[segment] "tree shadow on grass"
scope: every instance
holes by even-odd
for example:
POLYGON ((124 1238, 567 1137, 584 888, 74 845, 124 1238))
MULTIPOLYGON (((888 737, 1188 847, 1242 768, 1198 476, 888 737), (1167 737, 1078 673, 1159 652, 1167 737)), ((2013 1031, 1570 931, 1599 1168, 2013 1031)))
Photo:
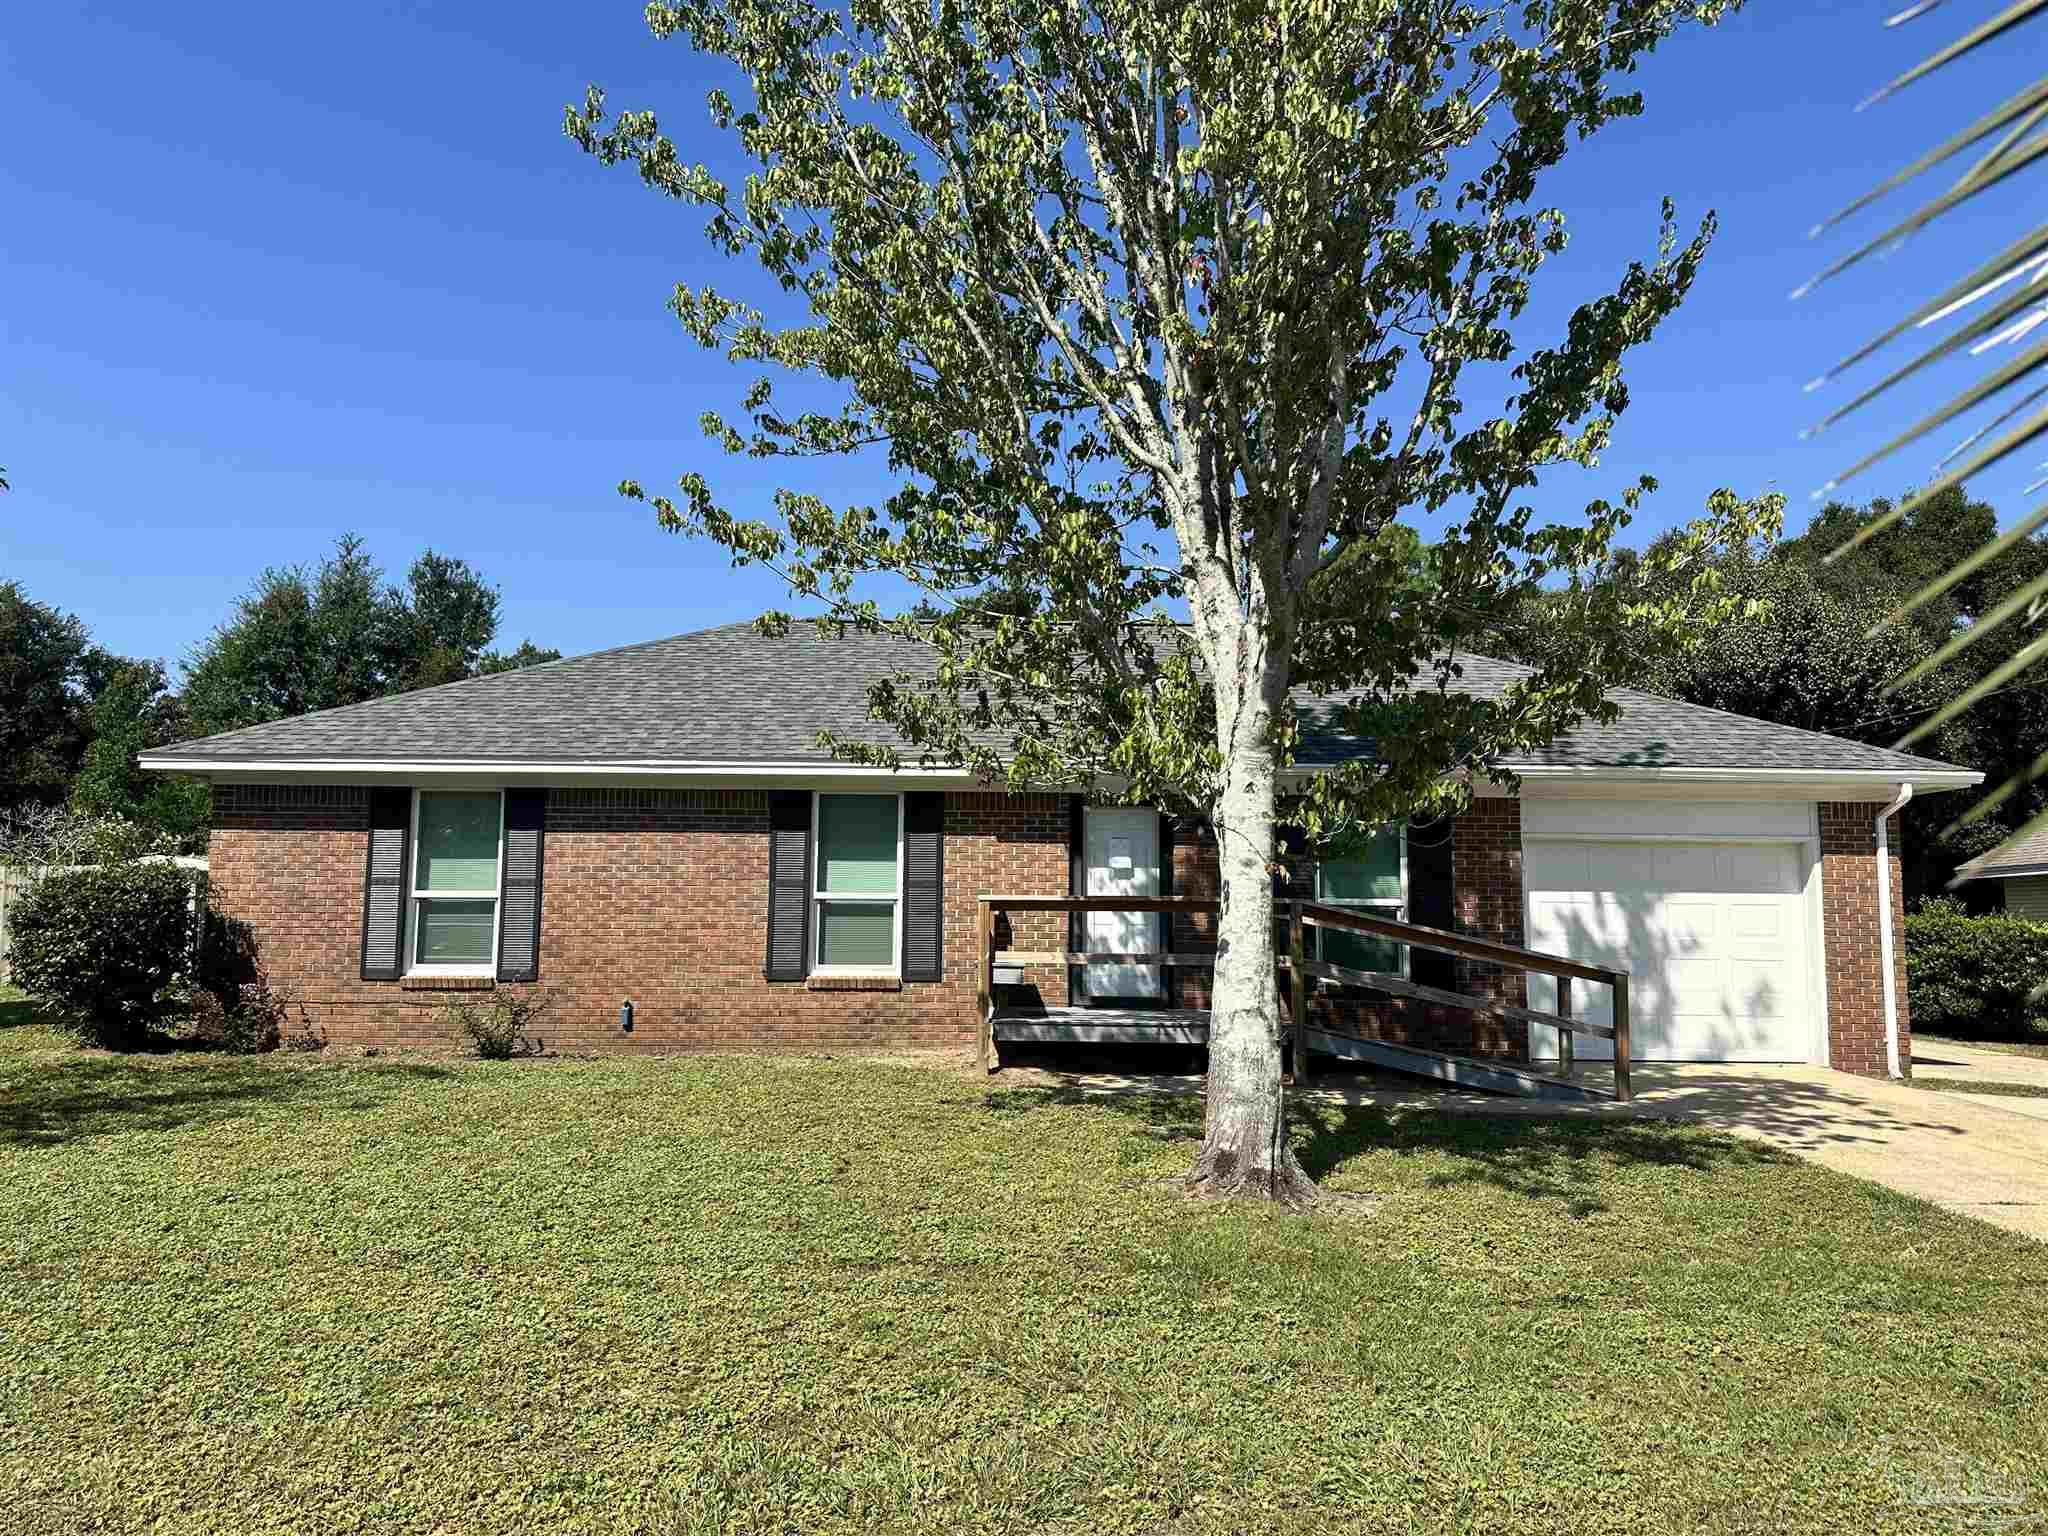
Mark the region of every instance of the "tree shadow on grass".
POLYGON ((175 1068, 138 1061, 97 1057, 51 1065, 16 1085, 0 1090, 0 1144, 46 1148, 93 1136, 140 1130, 155 1131, 213 1124, 276 1105, 316 1101, 327 1111, 353 1112, 370 1110, 413 1084, 455 1076, 447 1067, 397 1064, 371 1068, 297 1068, 263 1065, 175 1068))
MULTIPOLYGON (((1449 1166, 1428 1176, 1430 1189, 1482 1184, 1527 1199, 1559 1203, 1574 1217, 1588 1217, 1609 1208, 1599 1189, 1603 1175, 1638 1166, 1696 1173, 1798 1164, 1797 1157, 1769 1146, 1656 1121, 1434 1112, 1418 1107, 1295 1105, 1291 1114, 1296 1154, 1309 1176, 1322 1182, 1354 1160, 1377 1152, 1448 1157, 1449 1166)), ((1135 1122, 1140 1135, 1159 1141, 1196 1144, 1202 1135, 1203 1111, 1199 1096, 1156 1092, 1095 1092, 1061 1086, 996 1090, 986 1095, 985 1108, 994 1115, 1014 1119, 1048 1107, 1084 1105, 1110 1110, 1135 1122)))

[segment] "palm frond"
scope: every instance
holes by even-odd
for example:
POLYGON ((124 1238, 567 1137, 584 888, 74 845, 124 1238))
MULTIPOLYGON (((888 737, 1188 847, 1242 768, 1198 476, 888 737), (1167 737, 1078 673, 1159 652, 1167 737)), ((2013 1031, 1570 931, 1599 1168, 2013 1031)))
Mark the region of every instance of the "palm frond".
MULTIPOLYGON (((1809 389, 1828 383, 1912 330, 1954 321, 1953 329, 1815 423, 1808 435, 1825 431, 1943 361, 2013 349, 1978 380, 1836 476, 1819 495, 1985 407, 1988 414, 1937 460, 1935 479, 1861 527, 1827 558, 1834 561, 1894 525, 1932 497, 2001 465, 2048 433, 2048 340, 2028 340, 2048 316, 2048 225, 2035 224, 1821 375, 1809 389)), ((2048 154, 2048 75, 2023 86, 1819 224, 1813 233, 1825 233, 1967 151, 1988 144, 1950 186, 1826 267, 1794 295, 1808 293, 1943 218, 1968 200, 2023 173, 2040 171, 2048 154)), ((1983 640, 2039 616, 2048 599, 2048 571, 2029 580, 1894 680, 1888 693, 1948 665, 1983 640)), ((2048 0, 2013 0, 1887 83, 1858 107, 1871 107, 2048 13, 2048 0)), ((1903 622, 2048 525, 2047 504, 1973 550, 1888 613, 1878 626, 1903 622)), ((1900 738, 1901 748, 1923 740, 2048 657, 2048 631, 2032 638, 1900 738)), ((2046 753, 1980 800, 1957 824, 1986 818, 2048 769, 2046 753)), ((1940 0, 1917 0, 1888 20, 1894 27, 1927 15, 1940 0)))

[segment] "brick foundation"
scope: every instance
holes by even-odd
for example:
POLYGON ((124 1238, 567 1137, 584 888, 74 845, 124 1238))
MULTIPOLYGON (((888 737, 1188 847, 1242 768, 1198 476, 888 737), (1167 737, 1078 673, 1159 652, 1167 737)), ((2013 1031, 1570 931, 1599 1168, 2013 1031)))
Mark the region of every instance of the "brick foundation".
MULTIPOLYGON (((1875 1076, 1887 1074, 1879 936, 1876 852, 1877 814, 1881 806, 1855 802, 1822 802, 1818 807, 1822 866, 1823 930, 1827 986, 1830 1065, 1844 1071, 1875 1076)), ((1894 815, 1888 830, 1894 864, 1891 886, 1895 994, 1899 1023, 1901 1068, 1910 1076, 1911 1040, 1903 939, 1903 894, 1896 867, 1902 833, 1901 819, 1894 815)))

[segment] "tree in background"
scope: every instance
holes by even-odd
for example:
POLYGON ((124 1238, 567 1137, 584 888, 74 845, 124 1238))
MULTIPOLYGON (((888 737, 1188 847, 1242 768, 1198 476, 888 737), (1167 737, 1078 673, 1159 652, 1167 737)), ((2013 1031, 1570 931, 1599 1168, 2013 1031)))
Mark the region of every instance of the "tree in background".
MULTIPOLYGON (((1926 505, 2038 448, 2048 436, 2048 347, 2038 330, 2048 315, 2040 284, 2048 265, 2048 221, 2040 220, 2039 176, 2048 164, 2048 76, 2036 72, 2041 53, 2037 28, 2032 51, 2017 45, 2020 87, 1814 228, 1819 236, 1960 156, 1965 169, 1904 218, 1867 238, 1795 292, 1796 298, 1899 246, 1972 200, 2026 173, 2035 176, 2034 197, 2014 199, 2019 232, 2003 246, 1986 239, 1976 260, 1814 381, 1814 387, 1837 381, 1905 337, 1920 348, 1822 419, 1812 431, 1827 430, 1935 364, 1986 356, 1987 373, 1837 476, 1829 491, 1936 432, 1963 432, 1937 460, 1931 482, 1874 515, 1838 522, 1835 558, 1852 562, 1864 544, 1912 527, 1926 505)), ((2003 653, 1998 665, 1946 669, 1957 690, 1939 709, 1927 713, 1895 743, 1907 749, 1994 698, 2010 698, 2015 683, 2048 657, 2048 636, 2038 624, 2048 600, 2048 568, 1943 640, 1931 669, 1970 649, 2003 653)), ((2048 505, 2035 507, 2001 534, 1994 523, 1980 523, 1974 542, 1946 542, 1944 566, 1913 557, 1925 578, 1884 616, 1895 624, 1949 605, 1951 594, 2048 524, 2048 505)), ((1871 106, 1989 47, 2011 43, 2025 23, 2048 20, 2048 0, 2006 0, 1998 9, 1889 82, 1860 105, 1871 106)), ((2036 782, 2048 771, 2048 750, 2003 768, 1955 829, 1987 821, 2026 833, 2048 810, 2036 782)), ((1919 0, 1887 19, 1886 26, 1915 21, 1936 9, 1936 0, 1919 0)), ((1885 268, 1892 285, 1901 285, 1897 261, 1885 268)), ((2035 479, 2022 494, 2040 491, 2048 479, 2035 479)), ((1940 545, 1943 530, 1921 529, 1940 545)))
POLYGON ((226 621, 186 660, 183 705, 194 735, 210 734, 559 658, 526 642, 507 656, 486 650, 498 629, 499 593, 463 560, 428 551, 412 563, 404 587, 390 585, 361 538, 349 533, 338 538, 334 553, 315 566, 271 567, 262 572, 226 621))
POLYGON ((180 701, 171 693, 160 662, 129 662, 117 669, 90 706, 89 721, 92 736, 70 791, 70 804, 86 816, 116 817, 166 835, 180 852, 203 852, 210 809, 210 792, 204 781, 143 773, 136 763, 141 752, 174 742, 186 734, 180 701))
MULTIPOLYGON (((1714 575, 1725 591, 1757 605, 1709 631, 1696 648, 1645 662, 1628 680, 1660 695, 1887 747, 2032 644, 2041 632, 2041 618, 2022 616, 1987 633, 1983 623, 2048 576, 2048 543, 2037 537, 2014 540, 1930 601, 1902 613, 1910 598, 1996 535, 1996 510, 1956 486, 1919 501, 1900 518, 1893 500, 1828 504, 1797 538, 1730 548, 1714 560, 1714 575)), ((1993 784, 2019 773, 2048 748, 2048 683, 2017 678, 1985 692, 1914 745, 1921 753, 1983 770, 1993 784)), ((1917 799, 1907 806, 1900 860, 1910 902, 1943 891, 1960 863, 1994 847, 2040 808, 2040 793, 2031 789, 2011 797, 1984 821, 1958 826, 1943 799, 1917 799)), ((1474 642, 1477 650, 1535 663, 1555 644, 1551 597, 1540 594, 1474 642)), ((1979 885, 1960 892, 1975 905, 1995 902, 1995 892, 1979 885)))
MULTIPOLYGON (((1532 200, 1568 148, 1643 105, 1614 84, 1681 24, 1718 18, 1719 0, 1515 7, 1390 3, 1155 5, 1118 0, 970 0, 942 7, 896 0, 655 0, 649 25, 738 68, 751 100, 711 93, 711 118, 758 169, 737 189, 690 161, 649 111, 608 118, 597 90, 565 117, 571 139, 606 163, 631 162, 655 190, 707 210, 711 245, 755 261, 807 314, 776 317, 712 289, 677 288, 672 306, 693 340, 759 372, 741 427, 707 416, 709 436, 738 454, 808 458, 882 447, 901 486, 881 505, 844 508, 785 491, 771 523, 735 517, 696 472, 654 504, 663 527, 702 534, 775 571, 839 623, 919 641, 935 665, 878 684, 869 705, 921 754, 1016 788, 1084 785, 1099 796, 1197 810, 1216 828, 1223 881, 1205 1130, 1190 1189, 1298 1200, 1313 1191, 1286 1140, 1270 876, 1283 814, 1318 841, 1453 807, 1504 758, 1606 709, 1604 686, 1635 657, 1669 651, 1722 603, 1683 577, 1715 542, 1773 524, 1779 508, 1716 496, 1710 522, 1651 563, 1686 594, 1661 600, 1607 576, 1611 547, 1648 482, 1545 525, 1527 499, 1546 468, 1594 465, 1627 398, 1621 365, 1689 291, 1712 226, 1681 242, 1668 207, 1656 251, 1574 314, 1554 347, 1515 337, 1538 270, 1566 241, 1563 215, 1532 200), (1563 583, 1555 657, 1496 701, 1460 689, 1454 652, 1495 613, 1551 581, 1563 583), (1376 752, 1281 802, 1298 735, 1295 692, 1348 696, 1341 716, 1376 752), (813 374, 846 402, 838 411, 776 409, 774 374, 813 374), (886 617, 856 586, 873 572, 906 578, 932 606, 886 617), (1388 530, 1424 512, 1451 518, 1419 588, 1413 545, 1388 530), (1038 596, 1027 612, 983 597, 1018 589, 1038 596)), ((827 736, 842 757, 892 767, 897 753, 827 736)))
POLYGON ((525 640, 511 652, 488 651, 479 657, 476 666, 476 675, 490 675, 553 662, 562 659, 562 653, 557 649, 536 647, 530 640, 525 640))
POLYGON ((53 803, 63 798, 87 743, 86 713, 90 705, 92 685, 104 665, 81 620, 29 598, 15 582, 0 583, 0 804, 53 803))

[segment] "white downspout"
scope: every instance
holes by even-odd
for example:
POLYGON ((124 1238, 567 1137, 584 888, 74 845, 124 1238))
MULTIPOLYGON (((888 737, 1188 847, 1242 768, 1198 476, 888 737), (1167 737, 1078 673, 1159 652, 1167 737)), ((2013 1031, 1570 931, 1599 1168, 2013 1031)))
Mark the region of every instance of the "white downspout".
POLYGON ((1892 882, 1888 832, 1889 820, 1909 802, 1913 795, 1912 783, 1900 784, 1897 797, 1879 813, 1876 829, 1876 851, 1878 898, 1878 921, 1883 1005, 1888 1073, 1892 1079, 1902 1079, 1904 1075, 1901 1064, 1892 921, 1892 882))

